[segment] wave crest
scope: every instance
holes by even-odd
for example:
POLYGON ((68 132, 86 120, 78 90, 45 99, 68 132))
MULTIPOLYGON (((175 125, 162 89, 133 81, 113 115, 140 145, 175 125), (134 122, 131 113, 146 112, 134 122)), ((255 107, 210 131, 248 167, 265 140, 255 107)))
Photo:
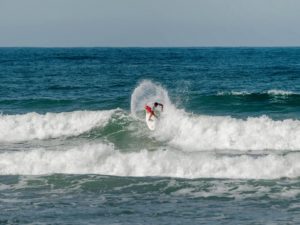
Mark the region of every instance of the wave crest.
POLYGON ((43 114, 33 113, 29 113, 22 115, 0 115, 0 142, 9 142, 26 141, 36 139, 43 139, 56 138, 64 136, 76 136, 88 131, 96 127, 105 126, 108 122, 111 116, 115 110, 109 110, 107 111, 80 111, 56 113, 49 113, 43 114))
POLYGON ((216 154, 199 152, 184 152, 173 150, 162 150, 152 151, 142 150, 138 152, 125 153, 114 149, 113 145, 103 144, 89 144, 68 149, 53 151, 42 149, 36 149, 28 151, 10 152, 0 153, 0 175, 14 174, 23 175, 35 175, 56 173, 79 174, 97 174, 123 176, 157 176, 170 177, 193 178, 214 178, 277 179, 283 177, 295 178, 300 176, 300 168, 298 165, 300 158, 300 153, 296 152, 283 155, 274 154, 262 155, 232 155, 220 156, 216 154))
POLYGON ((272 89, 270 90, 269 90, 261 92, 257 92, 241 91, 235 91, 223 92, 219 92, 218 91, 217 96, 222 96, 231 95, 238 96, 257 95, 266 95, 283 96, 294 95, 298 95, 298 93, 290 91, 276 89, 272 89))
POLYGON ((240 150, 244 151, 251 150, 300 150, 300 121, 290 119, 278 121, 273 120, 266 116, 249 118, 245 120, 228 117, 198 116, 194 116, 185 112, 176 111, 166 116, 162 120, 155 136, 159 139, 168 141, 171 145, 179 147, 187 151, 225 150, 240 150))

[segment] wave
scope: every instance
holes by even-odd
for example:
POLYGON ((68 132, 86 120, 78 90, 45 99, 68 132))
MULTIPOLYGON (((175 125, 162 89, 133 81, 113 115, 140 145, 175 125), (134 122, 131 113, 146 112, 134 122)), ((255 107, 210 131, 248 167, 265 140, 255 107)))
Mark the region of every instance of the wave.
POLYGON ((96 111, 80 111, 56 113, 48 113, 44 114, 32 113, 21 115, 0 115, 0 142, 11 142, 28 141, 36 139, 44 140, 45 139, 65 137, 73 137, 86 133, 95 139, 106 139, 113 143, 121 149, 126 148, 132 148, 135 150, 142 148, 155 149, 159 146, 165 146, 178 149, 187 152, 210 151, 224 151, 231 150, 246 151, 253 150, 261 151, 266 150, 295 151, 300 150, 300 120, 289 119, 281 120, 274 120, 266 116, 256 117, 249 117, 246 119, 238 119, 227 116, 206 116, 187 112, 183 109, 178 109, 170 100, 167 90, 160 85, 154 83, 146 80, 141 82, 133 92, 131 99, 131 114, 119 109, 96 111), (145 125, 143 108, 145 103, 150 104, 156 101, 160 101, 165 105, 164 111, 161 115, 156 131, 150 132, 145 125), (104 128, 103 130, 95 129, 99 127, 104 128), (113 116, 118 111, 118 116, 113 116))
POLYGON ((206 116, 192 113, 176 107, 171 101, 165 88, 150 81, 142 81, 133 92, 131 99, 131 114, 123 110, 118 109, 102 111, 80 111, 42 114, 32 113, 21 115, 0 115, 0 143, 13 142, 13 146, 17 146, 12 152, 3 145, 0 152, 0 174, 33 175, 58 173, 77 174, 97 174, 121 176, 150 176, 192 178, 218 178, 277 179, 283 177, 293 178, 300 177, 300 167, 298 166, 300 158, 300 120, 287 119, 283 120, 274 120, 266 116, 238 119, 227 116, 206 116), (156 130, 152 132, 148 130, 144 122, 144 115, 143 108, 145 103, 151 104, 155 101, 159 101, 165 105, 156 130), (61 145, 54 146, 47 145, 38 149, 33 141, 22 144, 15 145, 14 142, 79 136, 81 138, 75 138, 68 142, 62 139, 61 145))
POLYGON ((217 96, 232 95, 250 95, 251 93, 252 92, 244 91, 233 91, 227 92, 221 91, 223 92, 219 92, 218 91, 217 96))
POLYGON ((173 149, 152 151, 142 150, 138 152, 131 152, 127 153, 116 150, 113 145, 100 143, 98 144, 89 144, 75 147, 68 149, 56 150, 34 149, 27 151, 5 152, 0 154, 0 175, 36 175, 57 173, 76 174, 95 174, 125 176, 149 176, 170 177, 193 178, 219 178, 264 179, 275 179, 284 177, 295 178, 300 176, 300 167, 298 166, 300 158, 300 152, 294 152, 283 155, 276 154, 260 155, 221 155, 199 152, 187 152, 177 151, 173 149))
POLYGON ((249 118, 245 120, 228 117, 202 116, 189 114, 185 112, 174 112, 164 117, 160 122, 159 126, 155 135, 158 139, 168 141, 171 145, 179 147, 187 151, 223 150, 230 150, 230 149, 246 151, 251 150, 300 150, 300 121, 289 119, 278 121, 273 120, 266 116, 249 118))
POLYGON ((294 93, 296 92, 282 90, 272 89, 273 90, 268 90, 267 93, 271 95, 298 95, 298 93, 294 93))
POLYGON ((267 116, 255 117, 250 117, 246 119, 237 119, 226 116, 209 116, 197 115, 187 112, 183 109, 178 109, 169 99, 167 91, 160 86, 148 81, 144 81, 137 87, 133 93, 131 102, 135 102, 134 106, 131 110, 135 113, 138 109, 142 110, 143 103, 153 101, 154 97, 148 98, 137 98, 137 96, 147 96, 148 91, 144 94, 143 90, 152 90, 152 93, 163 93, 163 97, 165 106, 165 110, 162 114, 156 130, 152 135, 158 140, 166 142, 173 147, 179 148, 185 151, 229 150, 239 150, 243 151, 254 150, 300 150, 300 121, 291 119, 279 120, 273 120, 267 116))
POLYGON ((261 92, 257 92, 241 91, 236 91, 222 92, 218 92, 217 95, 218 96, 234 95, 239 96, 256 95, 265 95, 282 96, 295 95, 299 95, 299 93, 290 91, 276 89, 273 89, 269 90, 261 92))
POLYGON ((76 136, 91 130, 94 128, 99 127, 105 126, 108 122, 111 116, 115 110, 109 110, 105 111, 80 111, 56 113, 49 113, 43 114, 33 113, 29 113, 22 115, 0 115, 0 142, 11 142, 26 141, 36 139, 42 139, 57 138, 67 136, 76 136))

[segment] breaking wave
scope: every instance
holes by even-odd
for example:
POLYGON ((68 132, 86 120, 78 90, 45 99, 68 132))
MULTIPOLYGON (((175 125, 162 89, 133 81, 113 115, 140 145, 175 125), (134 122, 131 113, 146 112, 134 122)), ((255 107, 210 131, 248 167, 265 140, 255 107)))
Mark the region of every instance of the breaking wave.
POLYGON ((172 103, 165 88, 150 81, 142 81, 133 92, 131 98, 131 112, 119 109, 100 111, 80 111, 42 114, 32 113, 21 115, 0 115, 0 141, 2 145, 0 151, 0 175, 17 174, 27 174, 31 175, 59 173, 78 174, 98 174, 122 176, 161 176, 191 178, 219 178, 274 179, 283 177, 294 178, 300 176, 300 121, 291 119, 279 120, 274 120, 266 116, 238 119, 227 116, 206 116, 189 112, 184 109, 180 109, 172 103), (143 120, 143 112, 144 104, 152 104, 155 100, 164 104, 164 111, 161 115, 155 131, 149 131, 143 120), (14 144, 14 142, 51 139, 61 137, 77 137, 68 142, 61 141, 61 145, 54 147, 33 144, 26 148, 22 148, 22 144, 17 146, 15 151, 7 150, 4 143, 14 144), (80 135, 85 133, 89 135, 80 135))
POLYGON ((42 149, 34 149, 29 151, 11 152, 0 153, 0 175, 19 174, 35 175, 57 173, 80 174, 98 174, 124 176, 160 176, 190 178, 237 178, 274 179, 284 177, 294 178, 300 176, 300 166, 299 168, 300 152, 282 155, 278 154, 256 155, 222 155, 199 152, 184 152, 170 149, 153 151, 142 150, 138 152, 125 153, 115 149, 113 145, 98 143, 100 144, 91 144, 53 151, 42 149))
POLYGON ((0 115, 0 142, 9 142, 26 141, 36 139, 43 139, 56 138, 64 136, 76 136, 88 131, 96 127, 105 126, 108 122, 111 116, 115 110, 110 110, 106 111, 80 111, 56 113, 49 113, 43 114, 33 113, 29 113, 22 115, 0 115))
POLYGON ((176 108, 169 99, 167 91, 160 86, 148 81, 144 81, 137 87, 133 93, 131 101, 133 106, 132 113, 142 110, 144 102, 150 102, 158 98, 154 97, 147 98, 145 97, 141 98, 138 96, 156 96, 156 92, 162 94, 165 106, 165 110, 161 117, 157 128, 153 135, 156 139, 163 141, 167 141, 171 146, 180 148, 185 151, 229 150, 240 150, 244 151, 253 150, 300 150, 300 121, 291 119, 281 120, 274 120, 266 116, 256 117, 249 117, 246 119, 237 119, 227 116, 204 116, 186 112, 185 110, 176 108), (142 93, 144 89, 146 94, 142 93))

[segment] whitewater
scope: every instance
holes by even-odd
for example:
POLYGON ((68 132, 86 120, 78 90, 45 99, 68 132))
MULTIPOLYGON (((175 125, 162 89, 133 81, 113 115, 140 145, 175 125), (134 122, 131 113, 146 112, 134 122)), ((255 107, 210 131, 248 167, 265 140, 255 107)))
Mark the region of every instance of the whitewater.
POLYGON ((300 168, 299 163, 300 157, 300 153, 276 154, 269 154, 250 155, 246 154, 230 155, 225 155, 195 152, 191 153, 186 153, 172 149, 168 149, 152 151, 142 150, 138 152, 131 152, 123 153, 119 150, 114 149, 113 146, 104 144, 93 144, 80 146, 73 148, 48 151, 44 149, 35 149, 27 151, 7 153, 0 153, 0 169, 1 175, 23 174, 24 175, 35 175, 60 173, 71 174, 97 174, 119 176, 143 176, 191 178, 213 178, 256 179, 275 179, 284 177, 295 178, 300 176, 300 168))
POLYGON ((147 176, 193 178, 226 178, 261 179, 296 178, 300 176, 300 167, 297 162, 300 158, 300 121, 292 119, 276 120, 265 116, 240 119, 227 116, 212 116, 196 114, 177 107, 170 99, 167 90, 160 85, 149 80, 143 80, 133 91, 131 97, 131 111, 119 109, 91 111, 79 111, 41 114, 31 113, 16 115, 0 115, 0 140, 4 147, 8 145, 27 143, 38 140, 52 142, 59 140, 63 143, 54 147, 44 146, 37 147, 33 145, 25 149, 14 151, 0 150, 0 175, 35 175, 59 173, 74 174, 95 174, 121 176, 147 176), (156 130, 152 132, 148 130, 143 119, 143 107, 145 103, 149 104, 155 101, 162 102, 165 106, 156 130), (122 138, 126 136, 126 142, 137 143, 131 149, 114 141, 122 138), (67 144, 73 139, 78 139, 77 144, 67 144))

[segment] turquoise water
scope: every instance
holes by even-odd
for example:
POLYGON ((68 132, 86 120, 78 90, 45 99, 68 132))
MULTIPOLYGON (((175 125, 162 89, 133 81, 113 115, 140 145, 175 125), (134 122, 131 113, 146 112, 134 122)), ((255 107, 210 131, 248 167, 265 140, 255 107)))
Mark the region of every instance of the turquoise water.
POLYGON ((0 208, 0 224, 7 224, 300 224, 300 166, 300 48, 50 48, 0 48, 0 208), (155 101, 163 102, 165 109, 155 131, 151 133, 145 125, 143 107, 145 103, 151 104, 155 101))

